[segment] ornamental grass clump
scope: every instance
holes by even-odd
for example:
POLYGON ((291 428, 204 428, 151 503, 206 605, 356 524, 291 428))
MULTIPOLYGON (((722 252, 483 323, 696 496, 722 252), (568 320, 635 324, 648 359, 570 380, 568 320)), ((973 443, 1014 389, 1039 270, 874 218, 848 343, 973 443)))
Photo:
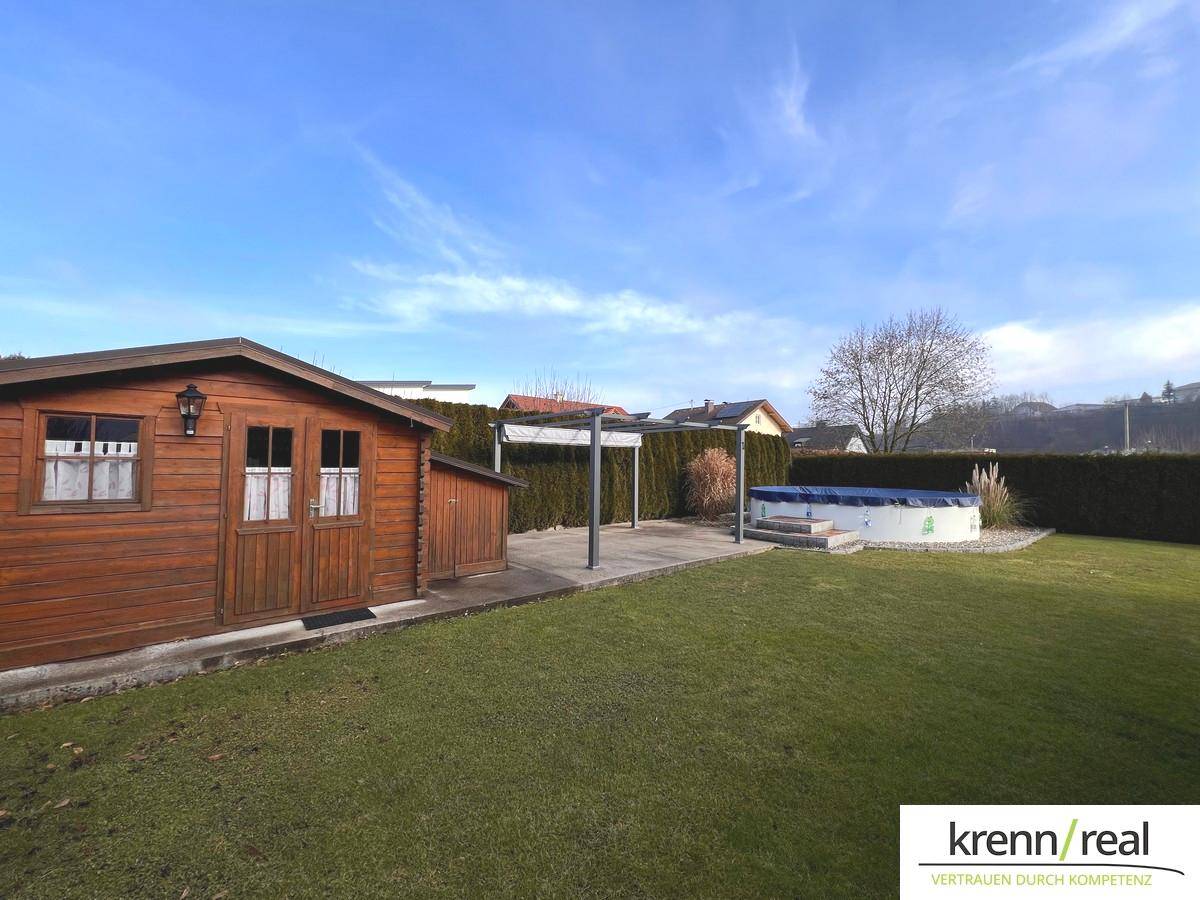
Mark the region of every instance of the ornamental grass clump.
POLYGON ((994 462, 985 467, 976 464, 973 469, 971 480, 965 486, 967 492, 978 495, 981 499, 980 514, 982 527, 1011 527, 1024 524, 1026 520, 1027 503, 1006 485, 1004 477, 999 474, 998 465, 994 462))
POLYGON ((736 485, 736 469, 734 460, 726 450, 710 447, 691 460, 686 466, 687 491, 686 495, 689 508, 702 519, 713 522, 722 513, 731 512, 736 485))

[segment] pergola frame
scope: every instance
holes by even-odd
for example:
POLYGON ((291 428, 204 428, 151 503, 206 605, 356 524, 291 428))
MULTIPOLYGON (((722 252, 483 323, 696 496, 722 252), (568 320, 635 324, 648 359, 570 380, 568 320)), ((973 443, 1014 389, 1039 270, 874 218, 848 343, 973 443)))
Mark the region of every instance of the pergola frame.
MULTIPOLYGON (((628 415, 606 412, 606 407, 597 407, 577 411, 530 414, 490 423, 494 437, 493 469, 500 473, 505 426, 517 424, 539 424, 547 427, 590 431, 589 478, 589 518, 588 569, 600 568, 599 557, 601 467, 602 436, 603 432, 644 435, 675 432, 724 430, 736 432, 735 447, 736 482, 734 516, 734 543, 743 543, 745 488, 745 435, 748 425, 724 425, 701 422, 682 422, 652 417, 647 413, 628 415)), ((633 462, 631 492, 631 528, 639 528, 639 447, 633 449, 633 462)))

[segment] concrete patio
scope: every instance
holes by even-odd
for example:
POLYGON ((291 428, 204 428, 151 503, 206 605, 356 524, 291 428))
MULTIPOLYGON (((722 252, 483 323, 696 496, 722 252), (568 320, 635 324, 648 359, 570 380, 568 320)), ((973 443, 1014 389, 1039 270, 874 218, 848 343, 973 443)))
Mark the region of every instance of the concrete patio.
POLYGON ((509 570, 432 584, 423 598, 370 608, 377 618, 308 631, 299 620, 156 645, 109 655, 0 672, 0 710, 82 698, 242 664, 258 658, 356 639, 422 622, 640 580, 722 560, 765 552, 774 546, 758 542, 734 543, 727 528, 697 526, 674 521, 647 521, 636 530, 622 524, 602 527, 600 569, 586 568, 588 535, 586 527, 512 535, 509 539, 509 570))

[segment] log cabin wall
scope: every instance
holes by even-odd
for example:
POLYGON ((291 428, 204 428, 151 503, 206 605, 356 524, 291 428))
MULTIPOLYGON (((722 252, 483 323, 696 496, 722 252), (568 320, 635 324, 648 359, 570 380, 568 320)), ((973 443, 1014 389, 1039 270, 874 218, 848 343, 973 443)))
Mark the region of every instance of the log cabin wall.
POLYGON ((385 603, 417 596, 421 525, 420 494, 429 446, 424 427, 247 360, 225 359, 0 387, 0 669, 86 656, 237 628, 222 615, 221 605, 227 501, 226 466, 242 464, 227 458, 227 421, 234 410, 274 415, 343 418, 373 423, 375 429, 374 500, 364 532, 370 544, 369 603, 385 603), (39 411, 141 416, 139 443, 146 478, 137 509, 39 510, 35 497, 39 411), (174 394, 192 381, 209 397, 195 436, 185 438, 174 394))

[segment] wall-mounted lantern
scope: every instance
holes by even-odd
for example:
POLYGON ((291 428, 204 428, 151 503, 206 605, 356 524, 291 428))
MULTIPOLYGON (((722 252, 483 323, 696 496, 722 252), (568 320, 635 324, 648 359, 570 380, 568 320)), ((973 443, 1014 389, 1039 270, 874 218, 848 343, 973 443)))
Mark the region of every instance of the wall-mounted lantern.
POLYGON ((194 384, 189 384, 186 389, 176 394, 180 414, 183 420, 185 435, 193 437, 196 433, 196 423, 202 412, 207 398, 205 394, 201 393, 194 384))

